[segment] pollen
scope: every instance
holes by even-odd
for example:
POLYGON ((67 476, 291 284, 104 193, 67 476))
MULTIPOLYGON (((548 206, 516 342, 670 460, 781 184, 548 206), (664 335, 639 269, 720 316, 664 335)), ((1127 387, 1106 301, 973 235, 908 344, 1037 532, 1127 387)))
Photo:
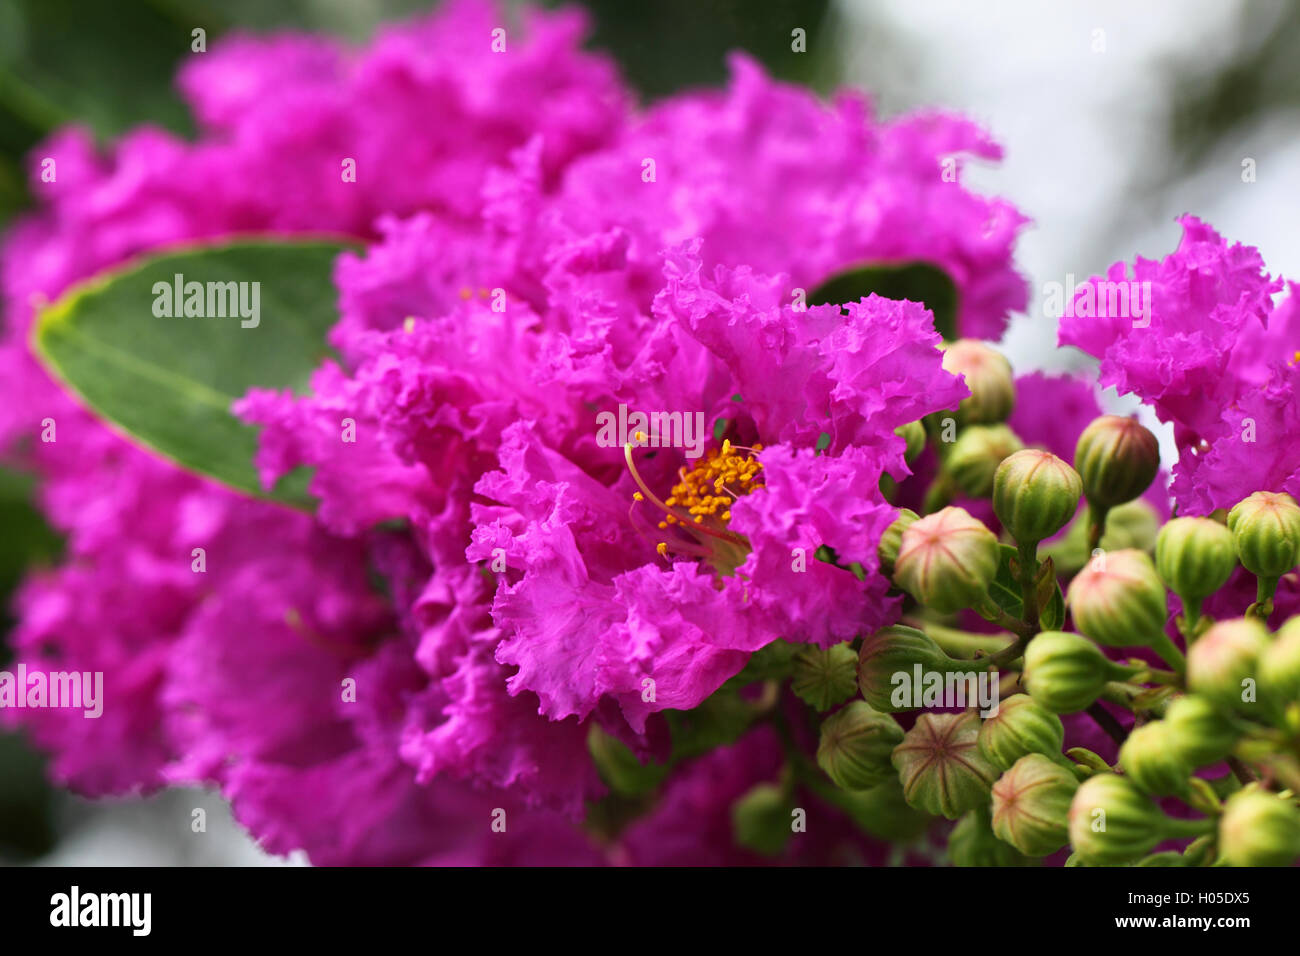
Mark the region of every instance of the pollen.
MULTIPOLYGON (((664 503, 675 509, 684 510, 694 524, 702 524, 707 520, 719 525, 725 525, 731 518, 731 506, 738 497, 761 485, 761 463, 753 456, 763 448, 759 444, 752 448, 738 449, 725 440, 722 447, 712 449, 706 458, 688 470, 684 467, 679 470, 679 480, 664 503)), ((661 530, 679 522, 679 517, 669 512, 658 525, 661 530)))

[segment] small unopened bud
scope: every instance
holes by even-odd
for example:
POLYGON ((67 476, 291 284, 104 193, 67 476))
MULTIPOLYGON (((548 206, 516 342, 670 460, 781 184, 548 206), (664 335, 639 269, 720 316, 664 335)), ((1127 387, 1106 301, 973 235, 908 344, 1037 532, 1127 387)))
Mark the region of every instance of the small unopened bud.
POLYGON ((904 738, 903 730, 891 716, 876 711, 863 701, 855 701, 841 709, 822 724, 816 760, 818 764, 838 787, 852 791, 867 790, 884 782, 895 775, 891 759, 893 750, 904 738))
POLYGON ((981 753, 1000 770, 1007 770, 1020 758, 1032 753, 1059 754, 1063 745, 1064 731, 1060 718, 1026 694, 1014 694, 1001 701, 997 714, 983 720, 979 731, 978 742, 981 753))
POLYGON ((1245 710, 1247 701, 1244 691, 1256 676, 1258 660, 1268 645, 1268 634, 1263 625, 1253 618, 1237 618, 1218 622, 1196 641, 1189 650, 1187 662, 1187 678, 1189 688, 1219 706, 1229 710, 1245 710))
POLYGON ((1098 643, 1109 646, 1149 646, 1167 639, 1164 632, 1168 616, 1166 591, 1151 560, 1145 553, 1134 549, 1105 553, 1095 558, 1072 580, 1066 601, 1078 629, 1098 643))
POLYGON ((891 699, 897 686, 894 676, 902 672, 910 676, 918 666, 924 672, 944 673, 957 667, 969 669, 971 662, 960 662, 946 656, 934 641, 921 631, 900 624, 882 629, 863 641, 859 651, 858 668, 858 684, 864 700, 877 711, 888 713, 911 709, 911 705, 895 707, 891 699))
POLYGON ((967 811, 987 803, 992 782, 998 777, 998 770, 980 754, 977 745, 979 719, 972 711, 957 714, 923 713, 892 753, 893 764, 899 772, 905 799, 909 805, 929 813, 955 819, 967 811))
POLYGON ((783 790, 777 785, 765 783, 753 787, 732 806, 733 835, 739 845, 764 855, 775 856, 783 851, 792 834, 790 801, 783 790))
POLYGON ((1088 865, 1112 866, 1134 862, 1164 840, 1182 836, 1200 835, 1213 825, 1206 821, 1173 820, 1164 815, 1150 797, 1143 792, 1133 780, 1115 774, 1099 773, 1083 782, 1074 796, 1069 813, 1069 837, 1076 854, 1088 865))
POLYGON ((1198 768, 1216 763, 1229 754, 1240 735, 1229 720, 1205 697, 1193 693, 1178 698, 1169 705, 1162 722, 1165 727, 1165 738, 1169 748, 1193 767, 1198 768))
POLYGON ((1011 366, 1007 359, 982 341, 971 339, 961 339, 948 346, 943 352, 942 365, 949 373, 962 376, 971 393, 958 407, 958 416, 963 424, 985 424, 1005 421, 1012 411, 1015 399, 1015 384, 1011 366))
POLYGON ((1231 533, 1225 526, 1211 519, 1198 517, 1179 517, 1166 522, 1156 539, 1156 567, 1161 578, 1171 591, 1178 595, 1185 605, 1191 604, 1199 608, 1199 604, 1225 584, 1236 566, 1236 556, 1231 533))
POLYGON ((895 566, 894 581, 920 602, 941 612, 950 612, 974 606, 982 601, 997 572, 1000 554, 996 536, 965 510, 957 507, 948 507, 913 522, 904 530, 895 566))
POLYGON ((1224 862, 1234 866, 1290 866, 1300 854, 1300 811, 1287 800, 1251 785, 1230 796, 1225 804, 1218 831, 1220 853, 1224 862))
POLYGON ((905 453, 905 459, 910 462, 920 455, 926 445, 927 437, 924 425, 919 421, 914 421, 905 424, 895 429, 895 433, 904 439, 906 444, 905 453))
POLYGON ((1078 781, 1074 774, 1042 754, 1024 755, 992 785, 992 826, 996 835, 1027 856, 1046 856, 1067 844, 1069 807, 1078 788, 1078 781))
POLYGON ((1000 464, 995 474, 992 501, 996 516, 1019 544, 1035 544, 1052 536, 1067 524, 1076 511, 1082 488, 1080 477, 1067 463, 1049 452, 1036 449, 1025 449, 1011 455, 1000 464))
POLYGON ((1058 714, 1074 713, 1085 709, 1095 701, 1108 681, 1122 679, 1131 675, 1132 671, 1107 659, 1093 642, 1079 634, 1045 630, 1031 640, 1025 652, 1023 677, 1025 685, 1031 696, 1046 709, 1058 714))
POLYGON ((1093 420, 1081 433, 1076 445, 1073 465, 1081 479, 1085 498, 1094 506, 1105 509, 1136 499, 1150 486, 1159 468, 1159 448, 1155 435, 1134 419, 1112 415, 1103 415, 1093 420))
POLYGON ((1292 703, 1300 700, 1300 616, 1290 618, 1278 631, 1259 659, 1259 687, 1261 699, 1267 704, 1274 719, 1281 719, 1287 706, 1292 703))
POLYGON ((907 527, 919 519, 919 515, 910 509, 902 508, 899 515, 883 534, 878 545, 878 555, 882 572, 892 575, 901 545, 903 533, 907 527))
POLYGON ((1291 570, 1300 558, 1300 507, 1290 495, 1284 493, 1256 492, 1233 507, 1228 516, 1228 526, 1232 534, 1238 557, 1247 570, 1260 577, 1277 578, 1291 570))
POLYGON ((1193 768, 1172 744, 1169 728, 1163 721, 1155 721, 1133 729, 1119 751, 1119 764, 1126 774, 1146 792, 1159 796, 1186 793, 1193 768))
POLYGON ((947 849, 952 865, 960 867, 987 867, 1028 866, 1035 862, 1024 856, 994 834, 986 813, 977 810, 972 811, 961 818, 949 835, 947 849))
POLYGON ((1023 443, 1005 424, 969 426, 962 431, 950 450, 944 464, 945 469, 963 492, 971 498, 987 498, 992 494, 994 476, 997 468, 1004 459, 1023 448, 1023 443))
POLYGON ((1149 553, 1154 548, 1160 526, 1160 519, 1153 507, 1141 498, 1112 508, 1108 513, 1100 546, 1107 552, 1131 548, 1149 553))

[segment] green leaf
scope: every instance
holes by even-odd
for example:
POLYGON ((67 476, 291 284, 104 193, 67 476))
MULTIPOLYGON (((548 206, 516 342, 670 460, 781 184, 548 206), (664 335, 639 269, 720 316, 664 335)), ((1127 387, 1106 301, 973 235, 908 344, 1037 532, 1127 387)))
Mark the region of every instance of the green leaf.
POLYGON ((11 623, 9 616, 11 596, 22 575, 32 566, 52 563, 61 554, 62 540, 46 523, 32 501, 34 482, 31 476, 0 467, 0 528, 4 529, 0 537, 0 668, 9 660, 3 639, 11 623))
MULTIPOLYGON (((1013 617, 1021 620, 1024 611, 1021 588, 1017 572, 1017 553, 1015 548, 1009 545, 1000 545, 1000 564, 996 576, 989 590, 989 595, 999 607, 1013 617)), ((1039 583, 1052 588, 1051 597, 1047 602, 1040 602, 1040 625, 1042 630, 1058 630, 1065 621, 1064 600, 1059 585, 1050 578, 1042 577, 1039 583)), ((1048 574, 1054 576, 1049 569, 1048 574)))
MULTIPOLYGON (((347 246, 323 240, 286 243, 269 240, 245 240, 226 245, 200 246, 151 258, 73 288, 40 314, 35 337, 37 351, 49 369, 83 399, 90 408, 132 438, 183 467, 254 495, 264 495, 252 461, 257 447, 256 429, 231 415, 231 404, 253 386, 305 391, 312 372, 332 353, 324 340, 336 317, 335 292, 331 279, 334 258, 347 246), (179 273, 186 283, 258 283, 259 314, 256 326, 244 327, 238 308, 212 309, 236 314, 226 317, 156 317, 154 283, 172 284, 179 273)), ((270 498, 308 507, 307 474, 300 470, 281 479, 270 498)), ((253 286, 246 287, 251 312, 253 286)))
POLYGON ((872 293, 891 299, 905 299, 922 303, 934 313, 935 330, 947 341, 959 336, 957 326, 958 292, 955 284, 945 271, 929 263, 914 262, 910 263, 866 265, 847 270, 831 278, 815 289, 807 298, 810 305, 853 303, 872 293))

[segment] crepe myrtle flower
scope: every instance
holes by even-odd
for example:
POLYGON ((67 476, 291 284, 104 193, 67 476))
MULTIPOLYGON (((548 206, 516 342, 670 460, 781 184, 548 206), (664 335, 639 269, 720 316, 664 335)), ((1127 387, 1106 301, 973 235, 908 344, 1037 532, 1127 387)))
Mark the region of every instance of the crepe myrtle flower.
POLYGON ((498 553, 509 570, 497 592, 492 615, 504 634, 496 657, 515 668, 510 690, 536 692, 544 715, 585 717, 606 697, 616 700, 632 729, 640 731, 652 711, 693 708, 743 665, 749 654, 779 637, 826 646, 891 623, 898 607, 878 569, 877 544, 897 512, 878 491, 882 474, 906 475, 905 442, 893 430, 933 410, 955 407, 967 392, 943 367, 930 313, 919 304, 870 296, 853 304, 794 310, 782 295, 789 279, 718 267, 711 276, 703 274, 696 242, 670 253, 656 307, 657 333, 674 345, 631 374, 643 385, 619 397, 635 407, 653 407, 667 382, 689 387, 696 405, 727 421, 717 446, 693 462, 678 449, 642 450, 631 441, 617 451, 625 468, 611 481, 605 465, 584 468, 549 444, 536 422, 520 422, 508 428, 499 451, 500 469, 483 476, 474 490, 491 504, 475 503, 471 560, 488 562, 498 553))

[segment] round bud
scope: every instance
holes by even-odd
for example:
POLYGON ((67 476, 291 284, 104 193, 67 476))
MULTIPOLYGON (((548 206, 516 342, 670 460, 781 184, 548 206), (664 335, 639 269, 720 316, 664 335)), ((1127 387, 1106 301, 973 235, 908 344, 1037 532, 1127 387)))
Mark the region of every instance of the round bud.
POLYGON ((1258 660, 1268 645, 1268 634, 1263 625, 1253 618, 1237 618, 1218 622, 1193 644, 1187 655, 1187 678, 1189 688, 1219 706, 1229 710, 1244 710, 1243 692, 1247 686, 1246 681, 1256 676, 1258 660))
POLYGON ((926 444, 927 437, 924 425, 919 421, 913 421, 900 426, 894 432, 905 440, 905 460, 911 462, 923 451, 926 444))
POLYGON ((894 678, 894 674, 905 673, 910 677, 918 666, 925 672, 946 672, 956 666, 969 668, 971 662, 960 662, 947 657, 934 641, 921 631, 901 625, 895 625, 883 629, 864 640, 859 650, 858 665, 858 686, 865 701, 874 709, 883 713, 891 713, 913 709, 909 700, 905 705, 895 706, 892 699, 898 685, 894 678))
POLYGON ((1186 792, 1193 768, 1172 744, 1168 726, 1162 721, 1154 721, 1133 729, 1120 749, 1118 763, 1125 773, 1146 792, 1162 796, 1186 792))
POLYGON ((1196 517, 1181 517, 1170 520, 1160 531, 1156 543, 1156 565, 1158 573, 1168 588, 1185 601, 1199 602, 1212 594, 1225 584, 1236 566, 1236 556, 1231 533, 1225 526, 1208 518, 1196 517))
POLYGON ((1077 628, 1098 643, 1109 646, 1147 646, 1163 638, 1168 615, 1166 591, 1151 560, 1145 553, 1134 549, 1100 553, 1073 579, 1068 590, 1067 602, 1077 628))
POLYGON ((958 417, 962 424, 985 424, 1005 421, 1012 411, 1015 399, 1015 389, 1012 368, 1006 358, 981 341, 973 339, 961 339, 948 346, 943 352, 942 363, 944 369, 952 374, 961 376, 972 393, 959 404, 958 417))
POLYGON ((1239 735, 1232 725, 1207 698, 1193 693, 1176 698, 1169 706, 1161 723, 1165 726, 1165 740, 1172 751, 1195 769, 1219 762, 1230 753, 1239 735))
POLYGON ((992 867, 1029 865, 1033 862, 1018 852, 1011 846, 994 835, 985 815, 977 811, 972 811, 961 818, 949 835, 947 848, 950 861, 957 867, 992 867))
POLYGON ((1154 548, 1161 520, 1151 505, 1141 498, 1115 507, 1108 512, 1104 531, 1099 546, 1108 551, 1113 551, 1131 548, 1149 553, 1154 548))
POLYGON ((1275 718, 1281 718, 1286 707, 1292 702, 1300 701, 1300 615, 1285 622, 1259 658, 1258 671, 1260 697, 1267 705, 1275 718))
POLYGON ((1228 526, 1232 534, 1238 557, 1243 565, 1255 575, 1268 578, 1277 578, 1291 570, 1300 558, 1300 507, 1289 494, 1260 491, 1251 495, 1232 508, 1228 516, 1228 526))
POLYGON ((1095 701, 1108 681, 1122 678, 1130 674, 1129 670, 1107 659, 1093 642, 1079 634, 1045 630, 1029 641, 1024 657, 1023 680, 1030 695, 1046 709, 1058 714, 1074 713, 1085 709, 1095 701))
POLYGON ((1137 860, 1166 838, 1164 827, 1166 819, 1154 802, 1132 780, 1115 774, 1099 773, 1083 782, 1075 794, 1069 810, 1069 838, 1075 852, 1085 864, 1104 866, 1125 864, 1137 860))
POLYGON ((892 575, 900 548, 903 534, 907 527, 919 519, 919 514, 909 509, 901 508, 898 516, 882 535, 877 550, 882 571, 892 575))
POLYGON ((1060 753, 1064 738, 1062 721, 1027 694, 1014 694, 1001 701, 997 714, 983 720, 979 729, 978 744, 981 754, 1000 770, 1007 770, 1020 758, 1032 753, 1060 753))
POLYGON ((997 836, 1027 856, 1045 856, 1063 847, 1068 841, 1068 818, 1070 806, 1079 784, 1073 773, 1041 754, 1034 753, 1022 757, 992 785, 992 828, 997 836))
POLYGON ((969 810, 987 803, 991 785, 998 775, 998 770, 980 754, 977 745, 979 719, 971 710, 957 714, 923 713, 893 752, 892 761, 900 776, 905 799, 910 806, 928 813, 954 819, 969 810))
POLYGON ((973 498, 987 498, 992 492, 994 475, 998 466, 1005 458, 1024 447, 1019 438, 1005 424, 969 426, 962 431, 949 451, 944 466, 958 486, 965 494, 973 498))
POLYGON ((792 833, 790 802, 782 788, 774 784, 764 783, 752 788, 732 806, 733 836, 739 845, 764 855, 773 856, 780 854, 785 847, 792 833))
POLYGON ((1094 507, 1109 508, 1138 498, 1150 485, 1158 472, 1160 459, 1157 439, 1153 433, 1133 419, 1114 415, 1103 415, 1091 422, 1081 434, 1076 445, 1074 467, 1080 476, 1085 497, 1094 507))
POLYGON ((1219 848, 1222 859, 1231 866, 1290 866, 1300 854, 1300 812, 1289 802, 1252 784, 1231 795, 1226 802, 1218 827, 1219 848))
POLYGON ((822 724, 816 762, 841 789, 853 791, 868 790, 895 776, 891 758, 893 750, 903 739, 903 731, 892 717, 876 711, 863 701, 855 701, 841 709, 822 724))
POLYGON ((842 703, 854 694, 857 687, 857 654, 847 642, 825 648, 806 646, 797 651, 792 660, 791 675, 791 688, 796 695, 811 707, 819 711, 827 711, 842 703))
POLYGON ((1020 544, 1034 544, 1052 536, 1067 524, 1076 511, 1082 488, 1079 476, 1067 463, 1049 452, 1037 449, 1024 449, 1009 456, 999 465, 995 473, 992 500, 994 511, 1003 525, 1020 544))
POLYGON ((996 536, 961 507, 947 507, 913 522, 904 529, 895 566, 894 581, 920 602, 941 612, 951 612, 976 605, 983 599, 997 572, 1000 552, 996 536))

